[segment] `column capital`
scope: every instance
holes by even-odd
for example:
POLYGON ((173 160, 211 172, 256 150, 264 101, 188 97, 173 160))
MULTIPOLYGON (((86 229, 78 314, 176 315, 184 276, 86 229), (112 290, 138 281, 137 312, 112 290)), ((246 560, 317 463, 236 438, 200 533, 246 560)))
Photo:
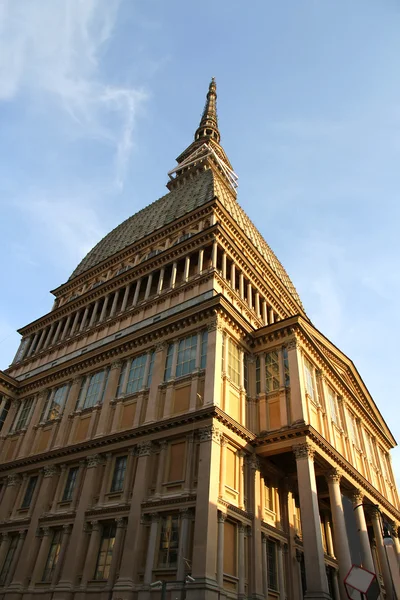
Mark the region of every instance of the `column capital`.
POLYGON ((51 529, 50 527, 46 526, 41 528, 42 535, 43 537, 47 536, 46 537, 50 535, 51 529))
POLYGON ((221 433, 220 442, 221 447, 226 447, 228 443, 228 441, 226 437, 222 434, 221 433))
POLYGON ((64 524, 62 527, 64 536, 65 535, 69 535, 71 533, 72 529, 71 524, 64 524))
POLYGON ((183 507, 179 509, 179 514, 181 519, 187 519, 191 518, 192 514, 192 509, 189 507, 183 507))
POLYGON ((300 346, 298 341, 297 338, 295 338, 290 340, 286 343, 286 347, 288 351, 296 349, 300 349, 300 346))
POLYGON ((295 455, 296 459, 296 460, 305 458, 309 458, 313 460, 314 460, 315 451, 315 447, 309 443, 305 443, 301 444, 297 444, 291 447, 295 455))
POLYGON ((357 489, 355 490, 353 490, 350 497, 353 504, 354 505, 362 505, 363 503, 364 497, 365 497, 363 492, 361 490, 357 489))
POLYGON ((47 478, 52 477, 58 473, 58 470, 56 466, 54 465, 47 465, 43 467, 43 474, 44 478, 47 478))
POLYGON ((97 468, 97 467, 101 462, 101 458, 99 454, 95 454, 90 456, 89 456, 86 458, 87 468, 97 468))
POLYGON ((20 476, 19 475, 14 473, 7 476, 7 484, 6 482, 7 487, 9 487, 17 485, 20 480, 20 476))
POLYGON ((256 472, 254 471, 260 470, 260 462, 257 456, 253 454, 247 457, 247 463, 251 471, 256 472))
POLYGON ((158 441, 158 445, 160 452, 165 451, 168 446, 168 442, 167 440, 163 440, 159 442, 158 441))
POLYGON ((335 482, 340 483, 342 476, 342 474, 340 470, 336 468, 333 468, 325 474, 326 480, 327 478, 328 483, 335 482))
POLYGON ((218 511, 218 522, 220 523, 224 523, 226 521, 227 517, 226 513, 224 513, 220 511, 218 511))
POLYGON ((113 370, 121 368, 123 364, 123 360, 119 359, 115 361, 111 364, 111 365, 110 369, 113 370))
POLYGON ((127 522, 125 517, 119 517, 115 519, 116 525, 116 527, 122 529, 120 528, 125 528, 127 522))
POLYGON ((238 524, 238 528, 239 534, 244 534, 246 530, 246 525, 244 523, 240 522, 238 524))
POLYGON ((263 544, 267 544, 269 537, 267 533, 263 532, 262 533, 262 542, 263 544))
POLYGON ((296 547, 296 558, 297 562, 301 563, 303 556, 303 552, 302 552, 298 549, 296 547))
POLYGON ((8 532, 2 532, 1 535, 1 543, 8 540, 9 534, 8 532))
POLYGON ((99 529, 100 525, 98 520, 94 520, 90 521, 90 523, 92 532, 100 530, 99 529))
POLYGON ((153 446, 152 442, 148 441, 144 441, 146 442, 141 442, 137 444, 136 449, 136 455, 139 457, 145 456, 149 456, 151 454, 153 446))
POLYGON ((210 426, 199 428, 198 431, 199 441, 202 442, 210 441, 211 440, 215 441, 219 443, 220 442, 221 434, 219 428, 213 425, 208 425, 210 426))
POLYGON ((154 513, 150 513, 151 523, 158 523, 160 521, 161 517, 159 513, 157 512, 152 512, 154 513))
POLYGON ((168 345, 167 342, 163 341, 158 343, 157 343, 155 348, 155 352, 161 352, 166 349, 168 345))

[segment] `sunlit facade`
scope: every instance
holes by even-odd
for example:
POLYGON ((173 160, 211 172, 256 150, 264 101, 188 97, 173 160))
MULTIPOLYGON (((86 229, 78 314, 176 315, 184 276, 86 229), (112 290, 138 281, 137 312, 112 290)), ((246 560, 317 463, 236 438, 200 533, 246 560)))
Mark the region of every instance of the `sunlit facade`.
POLYGON ((21 329, 22 342, 12 365, 0 374, 0 470, 0 598, 7 600, 109 600, 208 599, 345 600, 343 580, 354 562, 377 574, 384 598, 393 599, 400 549, 397 534, 400 521, 399 500, 388 452, 396 443, 351 360, 313 326, 286 271, 236 200, 237 178, 220 143, 216 109, 216 85, 211 81, 204 112, 193 142, 177 159, 177 167, 169 173, 168 194, 119 225, 88 253, 67 281, 52 292, 56 298, 52 311, 21 329), (392 544, 384 546, 383 526, 392 544))

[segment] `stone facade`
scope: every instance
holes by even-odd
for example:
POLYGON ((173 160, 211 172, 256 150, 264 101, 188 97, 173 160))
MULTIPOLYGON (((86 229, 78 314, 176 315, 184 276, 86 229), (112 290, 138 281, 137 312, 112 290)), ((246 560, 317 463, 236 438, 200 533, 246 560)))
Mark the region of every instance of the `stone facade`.
POLYGON ((352 362, 312 325, 285 270, 236 201, 236 177, 220 143, 216 112, 216 92, 213 80, 195 140, 178 159, 178 166, 170 172, 169 194, 116 228, 89 253, 66 283, 55 289, 54 310, 21 329, 22 343, 12 365, 0 375, 0 477, 0 598, 8 600, 102 600, 199 599, 345 599, 343 580, 354 561, 377 574, 384 598, 393 599, 393 566, 399 559, 399 501, 388 452, 396 443, 352 362), (391 534, 393 545, 383 544, 382 526, 391 534), (351 536, 351 516, 356 534, 351 536))

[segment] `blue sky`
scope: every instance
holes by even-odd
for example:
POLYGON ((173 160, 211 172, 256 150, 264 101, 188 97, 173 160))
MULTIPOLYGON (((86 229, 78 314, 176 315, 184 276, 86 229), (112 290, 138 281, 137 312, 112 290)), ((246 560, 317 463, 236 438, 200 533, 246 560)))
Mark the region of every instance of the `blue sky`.
MULTIPOLYGON (((174 158, 190 143, 200 117, 210 77, 217 77, 219 119, 223 145, 239 177, 239 200, 286 267, 314 324, 353 359, 396 438, 400 441, 400 420, 396 415, 400 324, 396 320, 400 290, 399 258, 400 120, 400 5, 394 0, 279 0, 185 2, 181 0, 0 0, 0 172, 2 292, 0 296, 0 366, 6 368, 15 354, 19 337, 14 331, 48 311, 53 303, 49 291, 65 281, 87 250, 118 223, 166 192, 167 173, 175 164, 174 158)), ((392 452, 396 475, 400 480, 400 450, 392 452)))

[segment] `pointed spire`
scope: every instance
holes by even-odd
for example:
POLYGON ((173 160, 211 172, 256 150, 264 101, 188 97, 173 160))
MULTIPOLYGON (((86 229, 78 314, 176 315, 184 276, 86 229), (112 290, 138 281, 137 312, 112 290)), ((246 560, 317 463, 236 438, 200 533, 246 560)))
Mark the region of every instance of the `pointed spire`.
POLYGON ((195 141, 196 141, 202 138, 210 138, 219 143, 220 137, 218 126, 216 103, 217 98, 215 77, 213 77, 210 83, 205 106, 199 126, 195 134, 195 141))

